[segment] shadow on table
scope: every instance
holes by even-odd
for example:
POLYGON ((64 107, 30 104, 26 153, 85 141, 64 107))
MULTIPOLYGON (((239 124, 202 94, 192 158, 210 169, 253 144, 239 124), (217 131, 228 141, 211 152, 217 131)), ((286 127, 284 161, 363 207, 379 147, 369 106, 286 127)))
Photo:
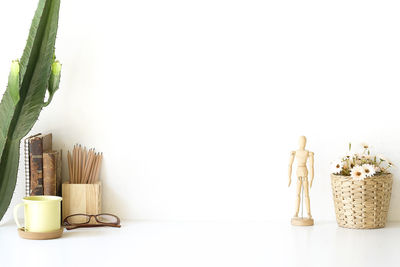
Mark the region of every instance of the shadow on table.
POLYGON ((386 228, 400 228, 400 222, 398 221, 389 221, 391 222, 387 222, 386 225, 383 229, 386 228))
POLYGON ((108 233, 107 232, 93 229, 77 230, 67 230, 65 229, 63 233, 62 239, 63 238, 77 238, 82 237, 86 238, 94 236, 101 236, 108 235, 108 233))
POLYGON ((16 228, 16 225, 14 221, 15 220, 9 219, 11 220, 4 220, 0 221, 0 227, 3 226, 10 226, 15 225, 16 228))

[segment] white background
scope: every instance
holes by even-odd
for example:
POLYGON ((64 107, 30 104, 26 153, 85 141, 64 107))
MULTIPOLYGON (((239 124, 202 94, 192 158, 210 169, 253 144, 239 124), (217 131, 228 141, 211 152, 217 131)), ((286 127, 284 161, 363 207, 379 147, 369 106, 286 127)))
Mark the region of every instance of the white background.
MULTIPOLYGON (((316 178, 311 192, 312 212, 316 220, 334 220, 329 174, 329 162, 347 150, 347 142, 368 141, 396 163, 400 162, 400 137, 398 95, 400 66, 399 5, 398 1, 227 1, 217 0, 187 1, 127 1, 63 0, 61 6, 56 55, 63 64, 61 86, 51 105, 43 110, 32 132, 53 132, 55 147, 67 151, 77 142, 104 152, 104 163, 101 175, 104 185, 104 211, 115 213, 126 219, 142 220, 273 221, 288 221, 293 214, 295 187, 287 188, 287 165, 290 151, 296 149, 298 136, 305 135, 309 138, 308 148, 316 153, 316 178)), ((5 91, 11 60, 21 57, 37 1, 17 0, 0 2, 0 90, 5 91)), ((400 220, 398 169, 394 171, 395 179, 389 220, 400 220)), ((24 195, 24 177, 21 171, 11 207, 24 195)))

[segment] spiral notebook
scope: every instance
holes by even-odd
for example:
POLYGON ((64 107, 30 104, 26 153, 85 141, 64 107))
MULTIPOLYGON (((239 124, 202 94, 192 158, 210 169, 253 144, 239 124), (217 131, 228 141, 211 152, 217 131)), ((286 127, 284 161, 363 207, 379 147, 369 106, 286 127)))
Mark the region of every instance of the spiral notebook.
POLYGON ((25 169, 25 196, 30 196, 30 173, 30 158, 29 141, 31 138, 42 134, 40 133, 31 136, 24 139, 24 151, 25 169))

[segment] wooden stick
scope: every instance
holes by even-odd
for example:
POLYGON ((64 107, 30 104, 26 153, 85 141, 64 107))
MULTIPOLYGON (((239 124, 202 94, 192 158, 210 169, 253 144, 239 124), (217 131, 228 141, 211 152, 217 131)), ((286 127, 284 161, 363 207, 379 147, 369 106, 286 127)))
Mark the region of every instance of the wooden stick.
POLYGON ((69 150, 67 156, 68 161, 69 173, 69 183, 72 183, 72 165, 71 154, 69 150))
POLYGON ((74 147, 74 155, 75 153, 74 160, 74 183, 77 183, 78 171, 78 157, 77 153, 78 153, 76 145, 74 147))
POLYGON ((82 182, 83 184, 84 176, 84 172, 86 165, 87 161, 86 163, 87 158, 87 154, 86 147, 84 147, 83 153, 83 157, 82 172, 82 182))
POLYGON ((93 157, 92 163, 89 174, 88 181, 87 183, 90 184, 91 182, 91 181, 93 174, 93 170, 95 166, 96 162, 96 154, 94 154, 93 157))
POLYGON ((89 152, 88 161, 85 172, 84 176, 84 180, 83 183, 88 183, 89 179, 90 176, 89 176, 91 168, 92 168, 93 158, 94 158, 93 156, 93 152, 91 149, 89 152))
POLYGON ((102 152, 99 156, 99 161, 96 172, 95 178, 95 182, 98 182, 99 180, 99 175, 101 167, 102 160, 103 156, 103 154, 102 152))
POLYGON ((75 144, 72 152, 72 169, 73 173, 72 178, 72 183, 75 183, 75 171, 76 165, 75 161, 76 155, 75 144))
POLYGON ((73 163, 73 151, 72 149, 71 156, 71 168, 72 174, 71 172, 70 183, 74 184, 73 183, 73 179, 74 173, 73 166, 74 168, 73 163))
POLYGON ((90 179, 90 184, 93 184, 94 183, 94 179, 97 166, 98 162, 98 156, 96 153, 95 158, 95 160, 94 165, 92 169, 92 173, 90 179))
POLYGON ((94 183, 95 175, 98 164, 99 158, 98 154, 95 155, 95 160, 94 165, 92 169, 92 172, 90 178, 90 182, 88 182, 92 184, 94 183))
POLYGON ((83 169, 83 183, 86 183, 86 179, 88 168, 90 161, 91 158, 90 149, 87 156, 86 155, 86 160, 85 165, 83 169))
POLYGON ((79 183, 79 169, 80 171, 79 166, 80 168, 79 163, 80 158, 79 149, 79 145, 77 145, 77 154, 76 152, 77 158, 77 172, 76 179, 76 183, 79 183))
POLYGON ((77 177, 76 181, 77 179, 76 183, 80 183, 80 174, 79 176, 80 168, 80 153, 79 144, 77 147, 77 177))
POLYGON ((79 149, 78 152, 79 150, 78 156, 79 154, 78 164, 79 168, 78 179, 78 183, 81 183, 82 181, 81 182, 82 178, 82 152, 81 145, 79 145, 79 149))
POLYGON ((86 173, 85 178, 84 184, 85 182, 85 184, 89 183, 90 176, 92 165, 93 167, 94 158, 92 150, 89 156, 89 160, 86 173))

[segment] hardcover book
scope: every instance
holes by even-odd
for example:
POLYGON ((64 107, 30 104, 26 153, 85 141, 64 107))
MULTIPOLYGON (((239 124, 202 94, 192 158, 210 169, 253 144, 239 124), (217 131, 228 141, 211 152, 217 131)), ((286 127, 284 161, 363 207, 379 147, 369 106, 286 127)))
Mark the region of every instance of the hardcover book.
POLYGON ((62 150, 61 150, 55 155, 57 156, 56 161, 56 194, 57 196, 61 196, 62 194, 62 177, 61 179, 62 173, 62 150))
POLYGON ((52 147, 52 134, 45 135, 41 135, 35 136, 29 139, 30 171, 30 195, 34 196, 37 195, 44 195, 43 178, 43 152, 51 151, 52 147))
POLYGON ((58 152, 56 151, 52 151, 50 152, 44 152, 43 155, 43 189, 44 195, 53 195, 55 196, 57 192, 56 180, 57 172, 57 162, 58 152))

